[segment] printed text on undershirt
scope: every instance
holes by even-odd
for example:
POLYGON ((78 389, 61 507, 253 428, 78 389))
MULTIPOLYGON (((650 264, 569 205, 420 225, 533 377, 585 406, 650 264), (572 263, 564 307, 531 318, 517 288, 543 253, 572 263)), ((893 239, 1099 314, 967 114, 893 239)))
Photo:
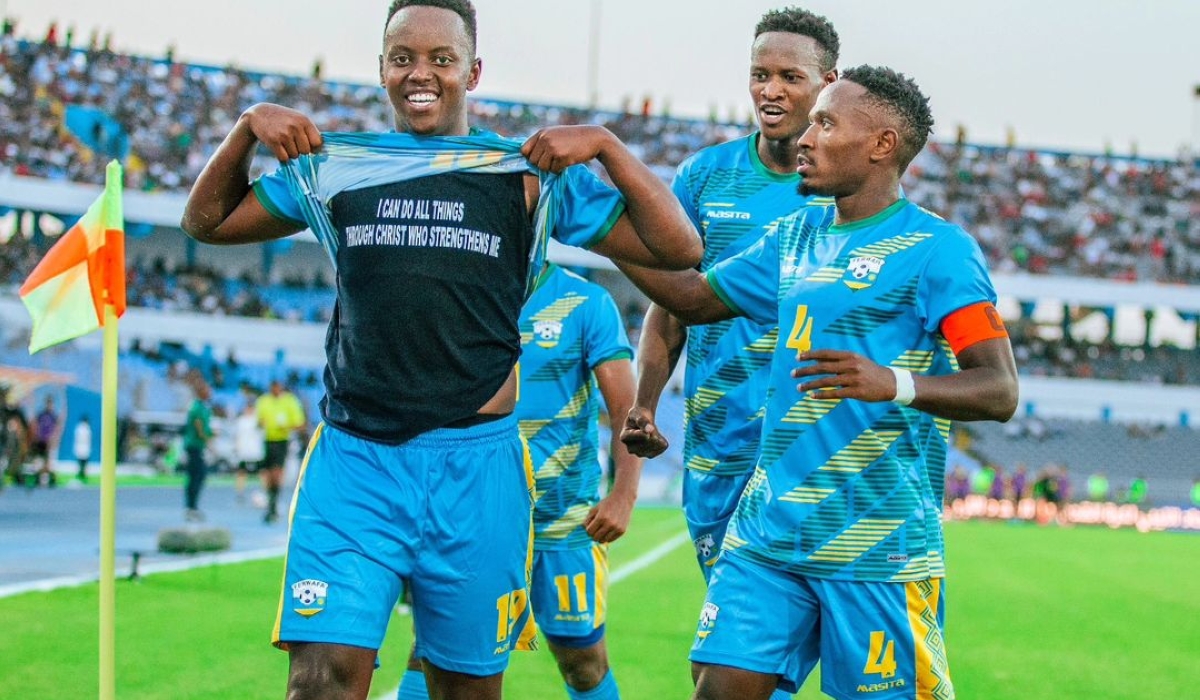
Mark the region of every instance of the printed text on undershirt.
POLYGON ((494 258, 499 257, 501 240, 500 236, 455 225, 464 221, 466 204, 460 201, 402 198, 379 198, 376 207, 377 223, 347 226, 345 230, 345 239, 347 247, 366 246, 388 246, 422 248, 445 248, 462 250, 487 255, 494 258))

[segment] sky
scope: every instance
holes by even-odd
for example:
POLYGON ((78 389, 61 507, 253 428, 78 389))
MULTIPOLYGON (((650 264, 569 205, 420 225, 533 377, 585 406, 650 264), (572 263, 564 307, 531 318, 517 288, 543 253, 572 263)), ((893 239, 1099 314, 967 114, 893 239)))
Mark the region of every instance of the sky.
MULTIPOLYGON (((1176 156, 1182 147, 1200 143, 1200 101, 1192 95, 1200 79, 1200 0, 812 0, 799 4, 832 20, 842 39, 841 65, 884 64, 912 76, 931 99, 938 138, 952 138, 961 123, 971 141, 1002 144, 1010 128, 1019 145, 1091 152, 1176 156)), ((753 29, 762 12, 788 4, 789 0, 478 0, 479 54, 484 63, 480 96, 575 105, 589 105, 594 89, 599 107, 614 108, 649 97, 657 110, 666 104, 675 116, 747 117, 750 107, 746 84, 753 29), (594 33, 597 62, 589 61, 594 33)), ((178 60, 307 74, 318 56, 323 60, 326 78, 374 83, 387 0, 204 0, 200 2, 125 0, 0 0, 0 11, 18 19, 18 35, 41 37, 52 20, 75 29, 77 44, 94 30, 111 35, 114 49, 158 57, 172 44, 178 60)))

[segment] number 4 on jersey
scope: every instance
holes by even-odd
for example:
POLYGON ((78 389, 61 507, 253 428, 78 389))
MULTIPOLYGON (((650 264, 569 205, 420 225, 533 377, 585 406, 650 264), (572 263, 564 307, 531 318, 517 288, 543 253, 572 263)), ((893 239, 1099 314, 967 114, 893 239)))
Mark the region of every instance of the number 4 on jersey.
POLYGON ((797 308, 795 321, 786 343, 786 347, 793 349, 800 353, 809 351, 812 347, 811 338, 813 327, 813 320, 808 314, 808 305, 799 305, 797 308))
POLYGON ((894 657, 894 640, 887 640, 884 631, 875 631, 871 633, 867 661, 864 668, 864 674, 872 674, 879 673, 885 680, 895 675, 897 666, 894 657))

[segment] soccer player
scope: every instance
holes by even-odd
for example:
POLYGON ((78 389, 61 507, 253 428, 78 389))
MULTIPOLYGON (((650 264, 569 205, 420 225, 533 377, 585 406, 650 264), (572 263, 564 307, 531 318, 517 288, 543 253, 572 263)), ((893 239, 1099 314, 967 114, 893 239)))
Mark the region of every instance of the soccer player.
POLYGON ((610 418, 615 417, 618 427, 632 405, 635 388, 631 363, 632 354, 617 305, 603 288, 550 264, 522 313, 521 394, 516 411, 522 433, 528 442, 535 471, 534 558, 531 597, 534 616, 555 657, 572 700, 615 700, 620 696, 608 664, 605 635, 608 544, 625 534, 636 498, 642 462, 621 443, 616 426, 608 449, 615 468, 613 486, 603 499, 599 499, 598 422, 597 385, 610 418))
MULTIPOLYGON (((605 635, 608 545, 626 532, 637 494, 642 462, 619 441, 619 429, 614 430, 609 448, 614 462, 614 486, 602 500, 599 496, 601 469, 598 454, 599 391, 609 415, 622 421, 632 404, 635 387, 631 363, 632 354, 616 304, 605 289, 553 264, 546 266, 521 314, 520 396, 515 409, 521 432, 529 445, 535 477, 534 512, 534 552, 530 600, 535 620, 557 661, 570 699, 614 700, 620 696, 608 662, 605 635)), ((397 700, 427 698, 419 672, 410 665, 397 700)))
POLYGON ((591 126, 545 129, 521 144, 469 131, 466 93, 477 86, 483 65, 476 55, 475 8, 465 0, 398 0, 389 7, 378 66, 399 134, 321 134, 305 115, 276 105, 257 104, 242 115, 195 183, 185 210, 183 228, 200 241, 223 244, 265 241, 311 227, 337 268, 337 296, 328 335, 323 415, 302 466, 291 520, 284 593, 273 639, 290 653, 288 698, 366 698, 379 645, 403 579, 410 588, 418 646, 433 697, 498 698, 507 657, 526 629, 531 476, 526 473, 514 411, 520 308, 544 256, 547 235, 630 263, 682 270, 698 264, 702 246, 669 189, 606 129, 591 126), (260 143, 284 163, 277 172, 249 185, 248 164, 260 143), (580 165, 595 158, 605 167, 615 191, 580 165))
POLYGON ((834 197, 834 206, 813 204, 782 220, 754 246, 702 273, 665 274, 634 270, 626 271, 652 298, 686 323, 709 323, 738 315, 781 326, 780 339, 772 358, 762 440, 755 470, 741 497, 714 568, 691 654, 697 683, 695 699, 766 698, 778 689, 794 693, 820 659, 823 692, 842 700, 865 697, 953 698, 942 633, 944 564, 940 511, 950 420, 1009 420, 1017 404, 1016 370, 1007 333, 994 306, 995 294, 979 246, 967 233, 901 198, 899 177, 925 143, 933 123, 926 97, 910 79, 889 69, 865 66, 850 69, 820 93, 799 146, 801 193, 834 197))
POLYGON ((199 500, 207 477, 208 469, 205 452, 213 436, 212 421, 211 388, 205 380, 197 377, 192 380, 194 398, 188 409, 182 434, 182 443, 186 454, 185 507, 185 520, 201 522, 206 518, 199 508, 199 500))
MULTIPOLYGON (((651 305, 643 325, 638 355, 638 394, 632 417, 640 429, 626 435, 644 439, 631 443, 633 451, 649 458, 667 449, 666 440, 653 424, 658 400, 686 343, 687 349, 683 500, 685 516, 706 582, 720 549, 727 523, 755 464, 771 357, 778 331, 774 321, 763 324, 743 317, 688 329, 659 306, 651 305)), ((768 224, 799 209, 812 198, 797 192, 798 138, 808 126, 808 113, 822 88, 835 80, 840 39, 828 19, 795 7, 767 12, 757 25, 751 51, 749 88, 760 130, 748 136, 701 150, 680 165, 672 187, 706 243, 701 272, 747 248, 760 239, 768 224)))
POLYGON ((35 417, 31 455, 37 462, 37 472, 30 486, 38 485, 43 480, 48 487, 54 487, 57 482, 57 476, 53 467, 58 440, 61 431, 60 418, 54 407, 53 396, 46 396, 43 408, 35 417))
POLYGON ((306 418, 304 410, 295 394, 285 389, 280 380, 271 380, 268 393, 258 396, 255 402, 255 414, 264 436, 264 456, 258 470, 267 498, 263 521, 268 524, 276 522, 278 518, 277 506, 290 439, 293 433, 306 425, 306 418))

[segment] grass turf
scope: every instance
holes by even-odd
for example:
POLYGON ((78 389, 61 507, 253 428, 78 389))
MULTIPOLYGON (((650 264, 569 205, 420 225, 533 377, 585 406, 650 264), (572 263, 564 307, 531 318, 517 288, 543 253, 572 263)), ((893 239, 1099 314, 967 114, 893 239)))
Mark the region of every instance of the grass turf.
MULTIPOLYGON (((951 667, 960 698, 1041 700, 1185 697, 1191 687, 1200 640, 1200 598, 1193 593, 1200 576, 1200 536, 1082 528, 1060 529, 1002 523, 949 523, 947 527, 949 578, 947 634, 951 667)), ((283 696, 287 656, 266 646, 278 599, 281 563, 278 559, 145 577, 141 582, 117 582, 117 684, 121 700, 273 698, 283 696)), ((614 583, 610 590, 608 633, 612 665, 625 699, 687 698, 691 684, 686 655, 704 592, 690 547, 685 543, 651 566, 614 583)), ((2 697, 57 698, 93 696, 96 688, 96 585, 0 599, 0 688, 2 697)), ((676 510, 638 509, 630 534, 612 548, 612 573, 685 528, 676 510)), ((550 653, 515 654, 505 681, 506 698, 566 698, 550 653)), ((411 639, 411 619, 395 616, 383 649, 372 698, 396 686, 411 639)), ((798 698, 821 698, 814 676, 798 698)))

